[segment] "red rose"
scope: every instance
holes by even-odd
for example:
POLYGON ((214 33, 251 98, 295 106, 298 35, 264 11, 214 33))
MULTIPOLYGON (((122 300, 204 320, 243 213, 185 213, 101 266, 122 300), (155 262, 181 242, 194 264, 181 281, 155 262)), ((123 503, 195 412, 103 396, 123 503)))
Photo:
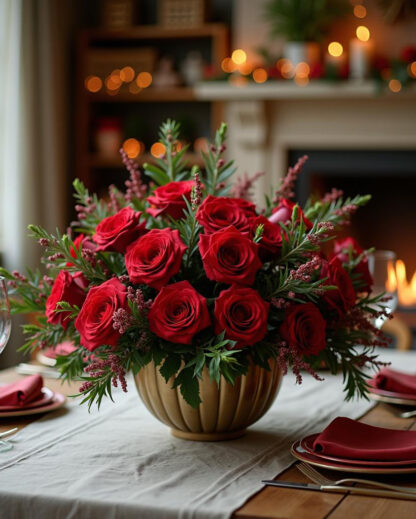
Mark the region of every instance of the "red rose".
POLYGON ((165 216, 170 216, 175 219, 181 219, 184 215, 183 211, 186 209, 186 204, 183 197, 190 200, 192 189, 195 185, 195 181, 176 181, 161 186, 155 189, 152 195, 148 196, 147 200, 151 206, 146 212, 155 217, 160 215, 165 216))
POLYGON ((46 303, 46 310, 47 322, 53 324, 61 324, 66 330, 69 324, 69 318, 70 312, 56 312, 57 308, 57 303, 63 301, 76 306, 81 307, 86 297, 86 289, 89 283, 82 273, 78 272, 72 275, 67 271, 64 270, 59 272, 46 303))
POLYGON ((127 270, 131 282, 136 283, 144 283, 154 288, 158 289, 167 284, 171 277, 177 273, 180 269, 182 257, 187 247, 182 241, 177 230, 173 230, 167 228, 161 230, 157 229, 153 229, 130 245, 127 249, 125 260, 127 270))
POLYGON ((252 285, 255 279, 256 273, 262 266, 258 256, 258 245, 246 236, 232 226, 226 228, 209 235, 200 234, 199 248, 207 277, 212 280, 229 284, 252 285))
POLYGON ((156 297, 148 315, 149 325, 150 330, 159 337, 168 341, 181 344, 191 344, 194 335, 206 327, 210 326, 211 322, 205 298, 196 291, 188 281, 183 281, 163 287, 156 297))
POLYGON ((250 219, 250 226, 253 237, 258 226, 262 224, 263 226, 263 231, 261 239, 259 243, 259 256, 264 261, 270 260, 276 257, 280 250, 282 245, 281 227, 272 223, 264 216, 257 216, 257 217, 250 219))
POLYGON ((205 234, 210 234, 231 225, 242 232, 249 232, 249 218, 256 216, 255 206, 250 202, 244 199, 224 197, 217 197, 210 195, 203 201, 196 214, 196 219, 202 225, 205 234))
POLYGON ((92 239, 98 244, 97 251, 111 251, 124 253, 128 245, 133 241, 146 232, 145 226, 145 222, 138 224, 142 213, 135 211, 129 207, 125 207, 114 215, 103 219, 97 226, 96 233, 92 239))
MULTIPOLYGON (((350 253, 352 259, 356 259, 363 251, 363 250, 355 239, 350 237, 334 242, 334 255, 343 263, 348 263, 350 260, 350 253)), ((356 267, 354 268, 352 272, 357 275, 357 279, 360 284, 359 291, 370 292, 373 284, 373 279, 370 273, 367 258, 363 257, 356 267)))
POLYGON ((126 287, 117 278, 113 278, 101 284, 90 289, 86 299, 75 321, 75 328, 79 331, 81 344, 91 352, 102 345, 116 346, 121 334, 113 327, 113 316, 116 311, 121 308, 127 309, 128 308, 126 287))
POLYGON ((326 346, 326 322, 319 310, 313 303, 308 302, 304 304, 293 305, 286 310, 285 319, 280 328, 280 335, 290 346, 295 347, 298 351, 307 356, 312 355, 318 355, 326 346))
POLYGON ((215 333, 219 334, 225 329, 225 338, 237 341, 235 348, 249 346, 255 344, 264 338, 267 332, 267 323, 269 308, 269 304, 261 298, 257 291, 250 288, 233 286, 228 289, 221 292, 215 303, 214 315, 215 317, 215 333))
POLYGON ((327 277, 326 285, 336 286, 337 290, 326 290, 323 296, 324 300, 330 308, 334 309, 341 315, 355 304, 356 296, 352 282, 347 272, 343 267, 341 262, 337 257, 333 257, 329 262, 324 261, 321 273, 321 277, 327 277))
MULTIPOLYGON (((296 205, 294 202, 288 199, 282 199, 277 207, 272 210, 272 214, 269 218, 269 222, 276 224, 279 222, 285 223, 291 221, 293 210, 296 205)), ((298 217, 297 221, 298 223, 303 219, 307 230, 312 229, 313 225, 311 221, 307 219, 302 210, 298 205, 298 217)))

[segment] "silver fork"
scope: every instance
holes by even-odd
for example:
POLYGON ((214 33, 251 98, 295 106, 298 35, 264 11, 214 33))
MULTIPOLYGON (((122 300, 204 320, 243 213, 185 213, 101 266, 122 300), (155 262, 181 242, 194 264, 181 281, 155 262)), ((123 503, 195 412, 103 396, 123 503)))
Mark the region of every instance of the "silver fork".
POLYGON ((337 480, 333 480, 326 477, 306 463, 300 462, 296 466, 300 471, 315 483, 321 485, 343 485, 346 483, 355 483, 368 485, 370 486, 382 488, 399 492, 404 492, 412 494, 416 494, 416 489, 414 488, 398 486, 371 480, 356 478, 345 478, 337 480))

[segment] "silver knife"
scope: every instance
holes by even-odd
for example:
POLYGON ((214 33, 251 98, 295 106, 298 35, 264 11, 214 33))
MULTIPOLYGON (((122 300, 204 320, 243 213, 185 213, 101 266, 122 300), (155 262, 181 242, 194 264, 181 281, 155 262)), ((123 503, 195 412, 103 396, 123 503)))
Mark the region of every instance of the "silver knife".
POLYGON ((24 363, 21 363, 15 368, 17 373, 22 374, 28 374, 30 375, 35 374, 39 374, 47 378, 52 378, 57 379, 61 376, 57 370, 37 365, 24 363))
POLYGON ((319 485, 307 483, 282 481, 264 480, 261 482, 269 486, 273 486, 283 488, 300 489, 304 490, 319 491, 339 493, 346 493, 363 495, 381 497, 390 497, 398 499, 407 499, 416 500, 416 494, 408 493, 400 491, 394 491, 361 487, 357 487, 334 485, 319 485))

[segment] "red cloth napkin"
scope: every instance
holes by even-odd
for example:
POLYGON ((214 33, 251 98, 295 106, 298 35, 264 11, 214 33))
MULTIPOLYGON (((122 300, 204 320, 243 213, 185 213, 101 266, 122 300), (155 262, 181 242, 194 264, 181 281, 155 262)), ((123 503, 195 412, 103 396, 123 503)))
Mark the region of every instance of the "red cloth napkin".
POLYGON ((387 368, 383 368, 376 376, 374 379, 376 387, 387 391, 410 394, 416 395, 416 375, 407 374, 387 368))
POLYGON ((0 406, 19 406, 23 407, 27 404, 36 400, 42 396, 43 378, 39 375, 31 375, 17 382, 0 387, 0 406))
POLYGON ((337 417, 315 440, 313 446, 316 452, 341 458, 378 461, 389 460, 409 460, 416 459, 416 431, 400 430, 395 430, 376 427, 355 421, 345 417, 337 417))

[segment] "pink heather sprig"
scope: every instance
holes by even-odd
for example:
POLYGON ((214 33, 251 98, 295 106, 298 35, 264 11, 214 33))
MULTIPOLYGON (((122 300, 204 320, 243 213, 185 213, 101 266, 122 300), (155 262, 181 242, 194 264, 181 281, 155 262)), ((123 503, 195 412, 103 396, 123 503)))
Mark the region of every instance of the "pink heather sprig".
POLYGON ((108 206, 109 211, 113 212, 115 214, 121 209, 119 201, 117 198, 117 190, 116 186, 112 184, 112 185, 109 186, 108 191, 110 199, 108 206))
MULTIPOLYGON (((112 383, 114 387, 118 387, 118 380, 120 383, 121 387, 124 392, 127 392, 127 383, 125 377, 126 374, 121 362, 121 360, 116 354, 110 354, 107 359, 100 359, 92 361, 85 369, 85 372, 89 374, 91 378, 96 379, 103 377, 106 375, 108 368, 112 373, 112 383)), ((84 392, 92 388, 94 384, 94 381, 86 381, 81 386, 79 390, 80 392, 84 392)))
POLYGON ((340 223, 345 225, 349 223, 350 217, 358 210, 358 206, 354 204, 348 204, 343 207, 334 211, 334 213, 342 219, 340 223))
POLYGON ((97 261, 96 254, 93 250, 85 248, 83 248, 81 252, 81 255, 84 260, 85 261, 89 263, 90 263, 93 268, 97 265, 97 261))
MULTIPOLYGON (((340 327, 350 329, 357 329, 368 333, 368 337, 361 337, 356 341, 363 346, 374 346, 387 347, 391 342, 391 338, 389 338, 379 329, 374 326, 368 317, 368 313, 360 307, 352 307, 349 312, 344 315, 342 319, 336 323, 330 323, 330 327, 340 327)), ((391 319, 393 316, 387 312, 387 310, 382 309, 370 315, 371 317, 376 319, 382 317, 391 319)))
POLYGON ((195 211, 200 204, 202 200, 202 190, 203 188, 199 173, 198 171, 195 171, 194 176, 194 180, 195 184, 192 190, 191 197, 191 202, 192 210, 195 211))
POLYGON ((302 378, 301 371, 304 370, 308 372, 314 378, 319 381, 323 381, 324 379, 318 375, 304 359, 301 353, 295 346, 291 345, 284 341, 279 341, 277 345, 278 351, 277 362, 284 375, 288 372, 288 365, 290 362, 293 373, 296 377, 296 384, 302 384, 302 378))
POLYGON ((113 328, 118 331, 122 336, 131 325, 132 321, 131 315, 123 308, 119 308, 114 312, 113 317, 113 328))
POLYGON ((283 309, 290 305, 290 304, 291 303, 283 298, 272 298, 271 300, 271 304, 277 309, 283 309))
POLYGON ((302 281, 307 283, 311 280, 312 276, 321 266, 322 261, 318 256, 314 256, 311 260, 301 265, 296 269, 291 270, 290 275, 291 279, 302 281))
POLYGON ((253 195, 252 191, 255 183, 260 177, 264 176, 264 172, 258 172, 250 177, 245 172, 243 176, 238 177, 231 191, 233 197, 246 199, 247 200, 251 200, 253 195))
POLYGON ((108 359, 110 363, 110 368, 114 375, 112 378, 112 383, 114 387, 118 387, 118 380, 123 391, 123 392, 127 392, 127 382, 125 377, 126 373, 122 365, 121 360, 117 355, 111 354, 108 359))
POLYGON ((123 163, 125 167, 129 173, 130 177, 129 179, 125 181, 125 185, 127 188, 125 195, 126 202, 131 202, 132 198, 142 199, 146 197, 147 192, 147 188, 146 184, 142 180, 141 175, 138 164, 133 160, 129 158, 127 154, 123 148, 121 148, 120 153, 123 163))
POLYGON ((152 300, 145 301, 144 295, 141 289, 136 289, 135 291, 133 287, 129 286, 127 289, 127 299, 131 302, 136 304, 138 309, 140 313, 144 313, 149 310, 153 302, 152 300))
POLYGON ((89 196, 86 200, 84 205, 79 204, 75 205, 75 209, 77 213, 77 217, 78 221, 80 221, 86 219, 87 215, 92 214, 97 208, 96 203, 94 203, 91 196, 89 196))
POLYGON ((343 191, 335 188, 332 188, 332 190, 324 195, 321 200, 321 203, 325 204, 328 203, 334 202, 336 201, 344 195, 343 191))
POLYGON ((275 197, 273 201, 274 204, 278 204, 281 198, 294 198, 295 194, 294 190, 296 181, 301 171, 303 166, 308 159, 307 155, 302 156, 293 167, 289 167, 287 175, 283 179, 279 188, 275 193, 275 197))

